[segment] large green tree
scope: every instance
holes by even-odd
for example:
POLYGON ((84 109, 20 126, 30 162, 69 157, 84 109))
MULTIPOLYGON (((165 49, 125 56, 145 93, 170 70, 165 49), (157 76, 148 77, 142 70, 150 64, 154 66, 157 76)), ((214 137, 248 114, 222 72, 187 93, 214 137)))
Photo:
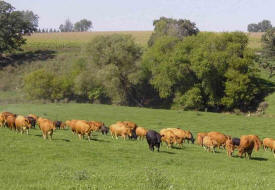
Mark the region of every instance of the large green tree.
POLYGON ((36 14, 35 16, 31 11, 15 11, 15 8, 10 4, 4 1, 0 1, 0 55, 1 57, 3 53, 7 52, 11 52, 11 51, 20 49, 21 45, 23 45, 26 41, 23 37, 23 35, 29 34, 33 32, 37 29, 38 18, 36 14))
POLYGON ((153 24, 154 26, 154 31, 151 36, 148 42, 148 45, 151 46, 155 43, 156 40, 163 37, 164 36, 168 36, 175 37, 179 39, 183 39, 184 37, 196 34, 200 31, 199 30, 196 26, 197 25, 189 20, 183 19, 175 19, 163 17, 160 17, 160 19, 154 20, 153 24))
POLYGON ((93 70, 89 72, 98 79, 105 89, 108 96, 111 97, 113 103, 118 104, 126 105, 135 104, 139 104, 139 101, 135 97, 133 85, 137 83, 140 69, 139 62, 142 52, 141 48, 135 43, 133 38, 129 35, 121 35, 116 34, 108 36, 101 36, 97 37, 90 43, 88 47, 88 51, 91 56, 91 60, 94 65, 93 70))
POLYGON ((153 46, 145 53, 143 61, 145 67, 150 71, 151 75, 150 83, 157 89, 162 98, 169 98, 174 97, 174 105, 187 109, 194 109, 213 108, 211 109, 226 108, 228 109, 237 108, 244 110, 254 103, 256 97, 259 92, 255 79, 254 60, 254 53, 247 47, 248 39, 246 35, 240 32, 224 33, 220 34, 210 33, 199 33, 198 35, 186 37, 183 41, 168 36, 157 40, 153 46))

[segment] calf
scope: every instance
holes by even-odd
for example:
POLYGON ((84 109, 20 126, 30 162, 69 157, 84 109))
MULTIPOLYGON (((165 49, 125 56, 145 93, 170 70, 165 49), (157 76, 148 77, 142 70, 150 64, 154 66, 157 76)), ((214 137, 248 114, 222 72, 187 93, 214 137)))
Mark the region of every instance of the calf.
POLYGON ((148 142, 149 148, 152 151, 154 151, 154 147, 156 147, 158 152, 159 152, 159 150, 161 142, 161 135, 157 132, 153 130, 149 130, 146 134, 147 144, 148 142))

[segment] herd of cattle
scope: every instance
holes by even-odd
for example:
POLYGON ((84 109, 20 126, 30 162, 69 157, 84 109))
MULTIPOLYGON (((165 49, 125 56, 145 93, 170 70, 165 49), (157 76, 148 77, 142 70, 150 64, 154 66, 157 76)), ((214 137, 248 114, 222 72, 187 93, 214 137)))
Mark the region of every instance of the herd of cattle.
MULTIPOLYGON (((120 121, 107 127, 103 122, 79 120, 68 120, 64 122, 60 121, 54 121, 31 114, 27 116, 18 115, 8 112, 2 112, 0 115, 0 127, 7 127, 15 131, 29 134, 29 130, 37 125, 38 125, 42 133, 44 139, 52 139, 53 132, 57 129, 61 129, 70 128, 73 134, 78 135, 79 139, 83 139, 86 134, 88 139, 90 142, 92 132, 99 131, 104 135, 107 135, 110 130, 112 138, 118 139, 119 135, 125 140, 126 138, 133 139, 142 139, 146 138, 151 151, 154 151, 154 147, 156 147, 158 151, 162 142, 166 143, 168 149, 174 145, 182 146, 185 141, 190 142, 194 144, 195 140, 191 132, 178 128, 170 128, 162 129, 159 133, 153 130, 148 130, 130 121, 120 121)), ((244 135, 239 138, 232 138, 231 136, 223 134, 219 132, 210 132, 206 133, 197 133, 197 144, 205 148, 205 150, 215 152, 215 148, 223 148, 227 150, 227 155, 231 157, 237 147, 240 157, 249 155, 248 156, 250 160, 252 152, 255 148, 257 152, 262 145, 265 151, 270 147, 275 159, 275 139, 270 138, 266 138, 261 141, 257 135, 244 135)))

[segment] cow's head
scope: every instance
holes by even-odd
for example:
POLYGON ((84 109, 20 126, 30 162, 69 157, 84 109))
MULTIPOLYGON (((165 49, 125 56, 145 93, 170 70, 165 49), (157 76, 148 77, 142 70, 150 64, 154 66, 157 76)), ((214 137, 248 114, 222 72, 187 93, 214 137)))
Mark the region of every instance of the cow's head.
POLYGON ((29 119, 27 118, 25 118, 25 123, 27 127, 27 128, 31 128, 31 123, 29 119))

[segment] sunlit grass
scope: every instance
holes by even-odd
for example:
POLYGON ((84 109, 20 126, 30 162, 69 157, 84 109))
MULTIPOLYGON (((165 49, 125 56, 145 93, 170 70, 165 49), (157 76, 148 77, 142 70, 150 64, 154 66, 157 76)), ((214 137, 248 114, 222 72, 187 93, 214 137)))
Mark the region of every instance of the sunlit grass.
MULTIPOLYGON (((55 131, 52 142, 43 140, 41 136, 41 132, 37 129, 31 131, 29 136, 17 134, 7 129, 0 128, 1 137, 0 144, 0 185, 1 189, 137 189, 192 189, 196 190, 213 189, 271 189, 275 186, 274 165, 275 160, 271 152, 264 152, 261 148, 260 152, 253 152, 254 160, 247 160, 236 157, 228 158, 224 150, 219 150, 215 155, 204 151, 200 146, 185 143, 183 149, 168 149, 163 145, 160 153, 149 151, 146 141, 113 140, 110 136, 103 136, 98 133, 93 133, 93 139, 90 143, 86 140, 81 141, 68 130, 59 130, 55 131)), ((79 119, 104 121, 108 125, 120 120, 130 120, 149 129, 159 130, 168 127, 179 127, 192 131, 194 135, 199 132, 208 131, 219 131, 237 137, 243 134, 257 134, 260 138, 273 137, 275 133, 274 118, 249 117, 201 112, 190 112, 167 110, 157 110, 137 108, 100 105, 78 104, 15 104, 11 105, 0 105, 0 111, 9 111, 20 114, 34 113, 54 120, 79 119)))

